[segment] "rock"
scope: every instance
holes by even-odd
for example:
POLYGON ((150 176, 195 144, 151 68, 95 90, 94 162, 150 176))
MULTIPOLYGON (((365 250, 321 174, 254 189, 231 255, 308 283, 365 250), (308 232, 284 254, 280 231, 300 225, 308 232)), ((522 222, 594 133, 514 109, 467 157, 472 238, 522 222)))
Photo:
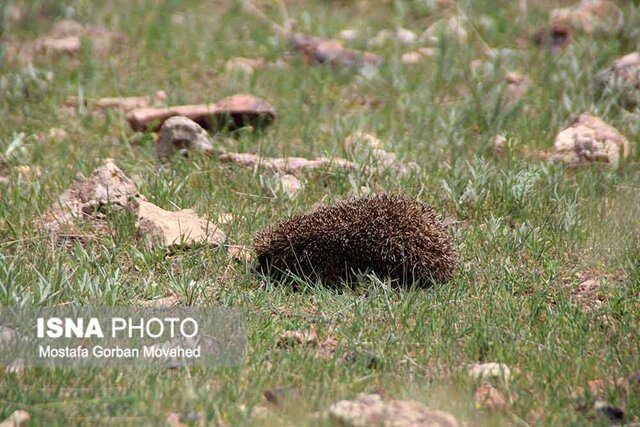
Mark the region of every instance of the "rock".
POLYGON ((467 371, 469 376, 475 380, 479 380, 495 378, 501 379, 506 382, 510 381, 511 370, 506 364, 493 362, 487 363, 480 363, 470 366, 467 371))
POLYGON ((504 153, 507 147, 507 139, 504 135, 500 134, 495 136, 493 140, 492 147, 491 147, 494 153, 499 154, 500 154, 504 153))
POLYGON ((223 244, 226 239, 225 234, 211 222, 197 215, 191 208, 173 212, 165 210, 153 204, 143 200, 137 200, 133 207, 137 214, 137 226, 138 234, 148 247, 163 247, 168 248, 177 247, 187 247, 200 244, 206 244, 212 247, 216 248, 223 244))
POLYGON ((322 359, 330 359, 334 356, 336 351, 339 344, 339 340, 333 336, 328 336, 325 340, 319 343, 317 351, 316 356, 322 359))
POLYGON ((600 72, 596 77, 596 81, 600 89, 619 94, 621 102, 625 107, 630 108, 640 105, 640 52, 635 52, 624 56, 615 61, 606 69, 600 72))
POLYGON ((422 56, 427 57, 433 57, 437 56, 438 52, 438 48, 427 47, 423 47, 418 49, 418 51, 422 56))
POLYGON ((81 46, 81 42, 79 38, 75 36, 67 36, 69 37, 57 38, 52 38, 46 37, 40 40, 38 46, 38 51, 48 55, 62 54, 73 55, 80 51, 81 46))
POLYGON ((292 197, 296 195, 300 191, 304 188, 304 187, 300 180, 293 175, 289 174, 284 175, 279 177, 280 185, 283 191, 288 197, 292 197))
POLYGON ((569 43, 572 36, 572 32, 570 28, 561 24, 556 24, 549 27, 543 27, 535 33, 533 40, 536 45, 541 48, 550 47, 553 54, 559 54, 569 43))
POLYGON ((531 83, 529 79, 515 72, 508 72, 505 76, 505 80, 507 84, 504 97, 504 103, 503 110, 507 111, 513 109, 524 95, 528 92, 531 83))
POLYGON ((181 422, 179 414, 172 412, 167 415, 167 417, 165 421, 165 425, 168 427, 186 427, 187 425, 181 422))
POLYGON ((301 394, 299 390, 295 388, 285 387, 276 387, 271 389, 266 390, 263 394, 266 399, 272 404, 277 406, 281 406, 285 404, 300 400, 301 394))
POLYGON ((381 57, 372 53, 345 48, 339 41, 307 36, 300 34, 296 34, 290 38, 290 42, 293 48, 303 54, 306 63, 311 64, 327 64, 337 66, 348 69, 359 69, 369 67, 377 68, 381 65, 383 61, 381 57))
POLYGON ((220 155, 219 160, 223 162, 228 162, 251 168, 263 168, 275 172, 283 174, 290 174, 296 176, 300 175, 306 171, 312 171, 320 169, 328 169, 332 167, 343 170, 358 170, 358 165, 352 162, 339 158, 332 159, 324 158, 308 159, 295 157, 281 158, 270 158, 248 153, 225 153, 220 155))
POLYGON ((57 141, 61 141, 67 139, 69 135, 68 134, 65 129, 59 128, 57 128, 53 127, 55 128, 50 128, 47 134, 47 138, 51 140, 57 141))
POLYGON ((179 304, 179 298, 174 295, 170 296, 152 300, 140 301, 140 305, 144 307, 161 308, 165 308, 174 307, 179 304))
POLYGON ((297 330, 293 331, 286 331, 280 335, 279 340, 278 338, 277 346, 281 348, 291 348, 295 346, 317 345, 318 341, 317 334, 313 331, 306 331, 297 330))
POLYGON ((468 33, 466 29, 467 22, 466 19, 456 16, 452 16, 447 19, 444 18, 437 21, 428 28, 420 37, 420 41, 426 41, 435 44, 439 43, 440 36, 443 36, 451 38, 458 41, 460 43, 464 43, 468 38, 468 33))
POLYGON ((77 176, 75 182, 59 197, 57 202, 52 205, 44 215, 44 225, 46 229, 55 230, 62 224, 69 223, 78 218, 85 216, 90 217, 103 212, 106 206, 119 207, 126 207, 131 199, 145 199, 138 191, 134 182, 130 179, 117 167, 112 159, 106 159, 101 166, 94 170, 89 178, 85 178, 81 173, 77 176))
POLYGON ((30 414, 23 410, 17 410, 11 414, 8 418, 1 422, 0 423, 0 427, 25 427, 29 424, 30 418, 30 414))
POLYGON ((250 264, 252 259, 250 250, 244 246, 238 245, 230 245, 228 249, 228 253, 231 258, 237 262, 250 264))
POLYGON ((252 75, 255 70, 265 68, 267 62, 262 58, 251 58, 237 57, 231 59, 226 62, 225 66, 225 70, 229 73, 243 73, 248 75, 252 75))
POLYGON ((359 34, 357 30, 351 29, 345 29, 340 31, 339 36, 342 39, 346 41, 351 41, 356 40, 359 34))
POLYGON ((590 33, 597 31, 610 32, 619 31, 622 27, 624 19, 623 13, 613 0, 581 0, 580 2, 571 7, 553 9, 550 14, 550 18, 553 25, 562 25, 569 26, 575 30, 590 33))
POLYGON ((402 44, 409 45, 413 44, 417 41, 418 37, 413 31, 403 28, 398 28, 395 32, 395 40, 402 44))
MULTIPOLYGON (((153 105, 158 106, 164 105, 167 97, 166 93, 162 90, 157 90, 153 98, 149 96, 112 97, 100 98, 96 100, 84 99, 82 103, 84 107, 97 112, 101 112, 112 109, 118 110, 126 112, 136 109, 149 107, 153 105)), ((65 105, 74 109, 79 108, 81 101, 75 96, 70 96, 65 100, 65 105)))
POLYGON ((379 426, 390 427, 457 427, 460 425, 453 416, 443 411, 429 409, 421 403, 414 401, 390 400, 385 402, 379 394, 361 394, 354 400, 342 400, 331 405, 328 411, 331 418, 342 425, 357 427, 379 426))
POLYGON ((414 65, 418 64, 422 62, 423 56, 418 52, 410 52, 402 55, 401 60, 402 63, 406 65, 414 65))
POLYGON ((203 153, 209 155, 213 153, 214 149, 210 142, 209 136, 205 130, 200 127, 197 123, 186 117, 180 116, 174 116, 165 121, 160 130, 159 138, 156 147, 156 152, 159 159, 165 160, 171 157, 177 152, 186 155, 190 152, 203 153))
POLYGON ((232 130, 249 125, 255 127, 265 126, 274 122, 276 115, 274 108, 263 100, 248 94, 238 94, 221 100, 213 104, 188 105, 165 108, 142 108, 131 110, 127 115, 127 120, 134 131, 155 131, 161 128, 162 124, 172 116, 184 116, 194 121, 207 130, 215 130, 224 125, 229 125, 232 130))
POLYGON ((81 49, 83 37, 90 40, 93 54, 100 57, 104 57, 113 51, 116 45, 121 45, 126 41, 126 37, 120 34, 113 33, 99 26, 85 25, 73 20, 62 20, 55 23, 49 33, 35 40, 27 41, 8 40, 5 45, 9 61, 17 62, 23 65, 33 62, 34 58, 41 55, 56 56, 77 56, 81 49))
POLYGON ((580 283, 572 293, 571 300, 574 304, 578 304, 582 306, 584 310, 588 311, 599 308, 602 304, 602 301, 599 294, 601 284, 599 280, 595 279, 589 279, 580 283))
POLYGON ((498 411, 507 407, 507 400, 501 392, 491 384, 485 381, 476 391, 474 399, 476 409, 485 409, 489 411, 498 411))
POLYGON ((356 131, 350 135, 344 140, 343 144, 345 148, 357 150, 362 149, 381 149, 383 145, 382 141, 375 135, 373 134, 361 131, 356 131))
POLYGON ((553 162, 560 162, 570 167, 577 167, 597 163, 603 164, 612 168, 617 168, 621 160, 625 159, 630 153, 630 146, 628 140, 615 129, 597 117, 584 113, 574 120, 569 128, 562 131, 557 135, 554 145, 553 153, 549 160, 553 162))

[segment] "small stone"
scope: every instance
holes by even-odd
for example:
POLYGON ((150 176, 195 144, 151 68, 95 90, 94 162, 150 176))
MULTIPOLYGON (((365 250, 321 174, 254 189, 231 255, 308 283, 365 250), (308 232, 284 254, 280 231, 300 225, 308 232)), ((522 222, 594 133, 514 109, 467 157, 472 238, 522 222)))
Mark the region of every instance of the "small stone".
POLYGON ((624 107, 631 108, 640 105, 640 52, 635 52, 624 56, 615 61, 606 69, 602 71, 597 75, 596 79, 601 89, 605 89, 620 95, 620 99, 624 107))
POLYGON ((139 200, 133 208, 137 213, 138 220, 137 225, 138 234, 147 246, 171 248, 176 246, 185 247, 201 244, 205 244, 215 248, 221 246, 226 239, 225 234, 211 222, 197 215, 191 208, 173 212, 165 210, 149 202, 139 200))
POLYGON ((230 213, 220 213, 218 216, 218 223, 221 224, 228 224, 232 223, 235 219, 234 215, 230 213))
POLYGON ((30 418, 30 414, 23 410, 17 410, 12 413, 9 417, 0 423, 0 427, 25 427, 29 424, 30 418))
POLYGON ((570 26, 575 30, 587 33, 591 33, 595 31, 612 32, 619 31, 622 27, 624 19, 623 12, 613 0, 583 0, 571 7, 553 9, 550 14, 551 24, 558 25, 566 25, 570 26))
POLYGON ((250 250, 247 247, 239 245, 231 245, 228 249, 228 253, 231 258, 236 261, 241 263, 245 263, 250 264, 252 259, 250 250))
POLYGON ((345 29, 340 31, 339 36, 342 39, 346 41, 352 41, 356 39, 359 35, 358 31, 353 29, 345 29))
POLYGON ((601 285, 600 281, 596 279, 589 279, 580 283, 572 293, 571 300, 574 304, 580 304, 584 310, 589 311, 598 308, 603 304, 599 296, 601 285))
POLYGON ((382 142, 378 137, 373 134, 361 131, 357 131, 346 137, 343 143, 344 147, 348 149, 379 149, 383 146, 382 142))
POLYGON ((289 174, 285 174, 279 178, 280 183, 282 189, 287 196, 292 197, 304 188, 304 187, 300 180, 293 175, 289 174))
POLYGON ((570 167, 584 166, 595 163, 603 164, 611 168, 617 168, 621 160, 625 159, 630 154, 630 146, 628 140, 616 129, 606 123, 600 118, 584 113, 576 118, 569 127, 558 134, 555 141, 553 153, 549 160, 553 162, 560 162, 570 167))
POLYGON ((306 331, 297 330, 293 331, 286 331, 280 335, 279 340, 278 338, 277 346, 281 348, 291 348, 295 346, 317 345, 318 339, 316 332, 312 331, 306 331))
POLYGON ((492 148, 494 152, 498 154, 503 153, 504 153, 507 147, 507 138, 503 135, 499 134, 494 137, 493 142, 492 148))
POLYGON ((454 15, 446 19, 444 18, 437 21, 428 28, 420 37, 420 41, 426 41, 435 44, 439 43, 440 36, 443 36, 451 38, 458 41, 460 43, 464 43, 468 38, 468 33, 465 27, 467 24, 466 19, 454 15))
POLYGON ((418 52, 410 52, 402 55, 401 60, 402 63, 406 65, 414 65, 418 64, 422 62, 423 56, 418 52))
POLYGON ((252 75, 257 69, 261 69, 265 68, 266 64, 265 60, 261 58, 253 58, 237 57, 231 59, 226 62, 225 67, 226 71, 230 73, 236 72, 237 73, 243 73, 248 75, 252 75))
POLYGON ((47 134, 48 138, 55 141, 60 141, 64 140, 68 138, 68 134, 65 129, 59 128, 57 128, 53 127, 55 128, 50 128, 47 134))
POLYGON ((182 423, 180 420, 180 415, 176 413, 172 412, 170 413, 169 413, 165 421, 166 426, 169 427, 186 427, 186 424, 182 423))
POLYGON ((438 50, 437 48, 427 47, 423 47, 418 49, 418 51, 422 56, 430 58, 438 55, 438 50))
POLYGON ((409 45, 414 44, 417 40, 418 36, 412 31, 404 28, 398 28, 395 32, 394 36, 397 41, 402 44, 409 45))
POLYGON ((498 378, 508 382, 510 378, 511 372, 510 368, 506 364, 493 362, 487 363, 481 363, 475 364, 469 367, 467 372, 470 377, 476 380, 481 380, 485 379, 498 378))
POLYGON ((516 72, 508 72, 505 76, 505 80, 507 84, 504 100, 504 110, 510 110, 517 105, 520 100, 528 91, 531 84, 529 79, 516 72))
POLYGON ((177 153, 185 155, 191 152, 203 153, 209 155, 213 153, 214 149, 210 142, 209 136, 206 131, 195 122, 187 117, 179 116, 175 116, 166 120, 161 128, 156 150, 158 158, 162 160, 168 159, 177 153))
POLYGON ((354 427, 382 426, 397 427, 456 427, 460 425, 452 415, 442 411, 429 409, 421 403, 416 401, 391 400, 386 401, 378 394, 361 394, 354 400, 342 400, 331 405, 328 411, 331 418, 342 425, 346 425, 354 427))
POLYGON ((474 400, 476 409, 485 409, 489 411, 496 411, 504 409, 507 405, 507 400, 501 392, 491 384, 485 381, 476 391, 474 400))

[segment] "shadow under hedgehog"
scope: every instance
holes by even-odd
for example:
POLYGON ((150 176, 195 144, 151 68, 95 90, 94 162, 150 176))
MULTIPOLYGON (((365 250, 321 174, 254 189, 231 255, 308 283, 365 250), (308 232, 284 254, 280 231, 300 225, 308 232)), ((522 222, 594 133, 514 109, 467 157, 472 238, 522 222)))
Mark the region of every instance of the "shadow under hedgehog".
POLYGON ((454 273, 459 259, 450 237, 437 215, 431 207, 408 197, 384 193, 369 197, 356 197, 328 206, 323 206, 266 228, 255 235, 253 239, 259 271, 277 279, 290 274, 312 279, 318 279, 326 285, 337 286, 343 283, 354 283, 361 274, 373 273, 382 278, 388 278, 402 286, 416 285, 424 287, 449 281, 454 273))

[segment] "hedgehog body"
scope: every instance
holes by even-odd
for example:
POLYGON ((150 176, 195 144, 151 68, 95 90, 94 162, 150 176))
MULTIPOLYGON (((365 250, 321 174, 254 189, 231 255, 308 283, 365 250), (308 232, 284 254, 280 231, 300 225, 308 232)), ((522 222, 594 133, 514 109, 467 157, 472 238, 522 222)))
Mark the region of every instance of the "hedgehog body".
POLYGON ((354 198, 329 206, 324 206, 269 227, 256 234, 253 239, 259 270, 277 277, 287 271, 307 278, 315 278, 332 285, 354 281, 361 273, 374 273, 381 278, 389 278, 403 285, 414 283, 424 287, 448 281, 453 275, 457 261, 457 256, 446 230, 431 207, 406 197, 386 194, 369 197, 354 198))

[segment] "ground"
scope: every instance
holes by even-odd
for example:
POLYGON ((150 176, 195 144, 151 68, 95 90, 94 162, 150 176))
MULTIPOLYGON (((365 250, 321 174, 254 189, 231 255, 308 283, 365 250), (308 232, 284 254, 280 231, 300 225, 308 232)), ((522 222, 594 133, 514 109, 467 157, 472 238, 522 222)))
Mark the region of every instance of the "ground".
MULTIPOLYGON (((515 1, 461 1, 449 8, 430 1, 289 1, 285 12, 301 32, 334 39, 345 29, 357 29, 359 36, 345 45, 377 53, 385 59, 378 73, 306 64, 271 27, 233 1, 140 1, 100 2, 1 2, 3 39, 31 40, 47 32, 56 20, 68 17, 126 35, 128 42, 106 55, 97 55, 88 36, 76 57, 35 56, 32 67, 0 57, 0 242, 0 304, 5 307, 25 304, 140 305, 142 301, 174 295, 185 305, 227 305, 245 311, 249 341, 244 363, 234 368, 186 368, 160 371, 92 368, 83 370, 28 368, 19 374, 0 373, 0 420, 21 408, 30 413, 32 425, 97 424, 160 424, 173 412, 187 424, 232 425, 333 425, 322 413, 335 401, 381 390, 392 399, 413 399, 449 413, 468 425, 580 425, 609 422, 590 409, 594 398, 573 393, 593 380, 615 380, 640 370, 640 224, 639 115, 619 107, 616 96, 598 93, 595 76, 604 66, 640 47, 640 9, 632 2, 619 1, 625 18, 622 30, 575 34, 568 47, 556 54, 531 42, 537 29, 547 24, 550 9, 568 2, 531 1, 524 16, 515 1), (268 224, 321 203, 329 203, 353 195, 385 191, 401 193, 432 205, 445 218, 461 258, 453 281, 430 289, 398 289, 381 279, 369 276, 352 289, 329 289, 313 282, 294 288, 257 276, 248 265, 230 263, 227 244, 251 246, 251 235, 268 224), (63 108, 66 98, 151 95, 164 89, 169 105, 211 102, 236 93, 251 93, 273 104, 278 115, 273 127, 216 134, 213 143, 229 150, 281 156, 354 158, 342 141, 357 130, 373 133, 401 160, 417 162, 420 172, 407 174, 325 171, 301 177, 305 187, 293 197, 273 189, 273 174, 221 163, 215 155, 177 158, 159 167, 151 133, 133 133, 120 111, 94 114, 81 108, 63 108), (164 209, 191 208, 212 220, 229 212, 233 219, 221 227, 229 238, 222 249, 202 247, 170 251, 144 249, 135 237, 135 217, 118 212, 107 219, 107 232, 92 236, 89 225, 76 239, 56 240, 38 229, 38 220, 79 171, 87 175, 106 158, 112 158, 148 199, 164 209), (618 169, 595 166, 571 169, 545 161, 557 133, 584 111, 598 116, 627 136, 633 151, 618 169), (467 41, 444 37, 434 47, 438 53, 416 65, 403 64, 401 55, 429 45, 428 40, 412 47, 393 40, 379 46, 367 45, 379 30, 405 27, 419 35, 439 18, 458 13, 470 21, 467 41), (513 371, 507 384, 497 384, 508 403, 493 412, 473 402, 479 384, 467 374, 467 366, 481 362, 503 362, 513 371), (528 92, 511 108, 503 108, 506 71, 517 71, 532 81, 528 92), (276 344, 284 331, 316 331, 318 344, 282 348, 276 344), (248 74, 226 71, 225 63, 235 57, 263 58, 271 65, 248 74), (279 406, 266 401, 263 392, 276 388, 295 389, 279 406), (514 49, 511 54, 491 60, 487 47, 514 49), (507 137, 503 150, 493 148, 498 133, 507 137), (486 66, 473 70, 470 63, 481 58, 486 66), (344 359, 351 351, 365 356, 344 359)), ((640 390, 611 386, 599 398, 623 410, 628 423, 640 418, 640 390)), ((286 17, 277 2, 260 1, 255 4, 272 20, 282 23, 286 17)))

